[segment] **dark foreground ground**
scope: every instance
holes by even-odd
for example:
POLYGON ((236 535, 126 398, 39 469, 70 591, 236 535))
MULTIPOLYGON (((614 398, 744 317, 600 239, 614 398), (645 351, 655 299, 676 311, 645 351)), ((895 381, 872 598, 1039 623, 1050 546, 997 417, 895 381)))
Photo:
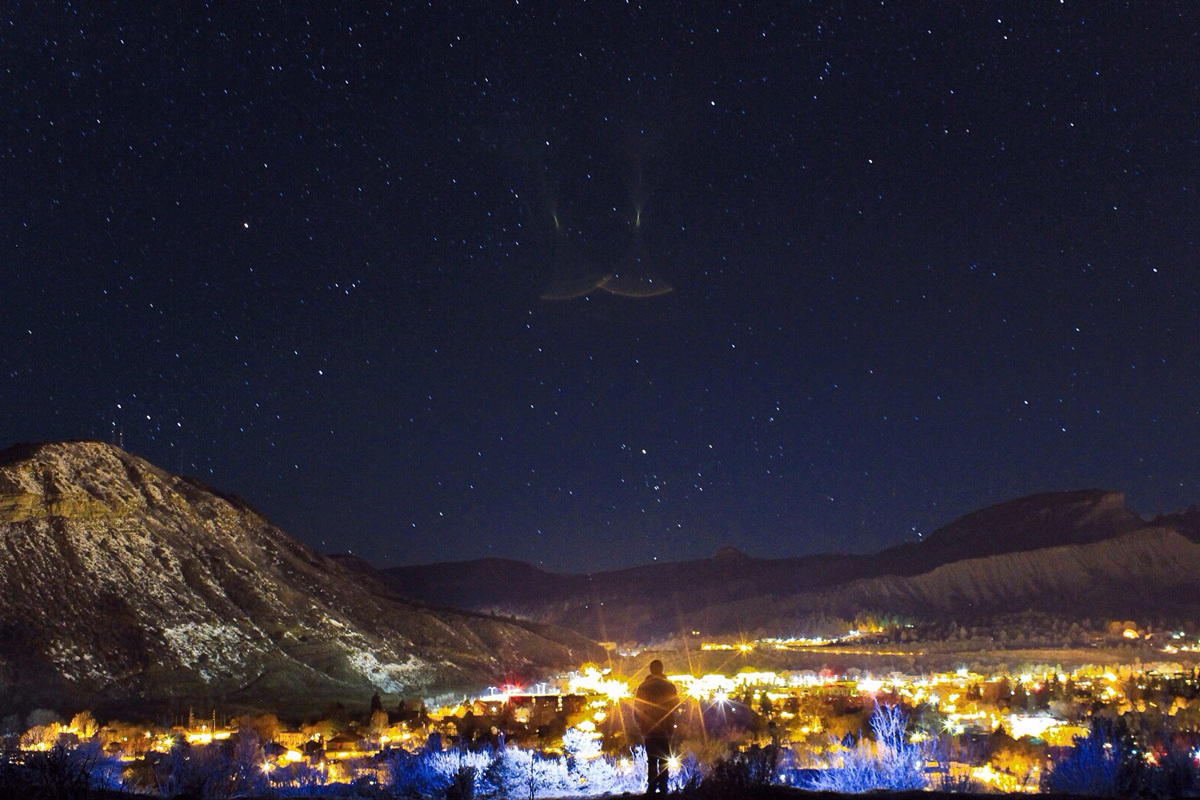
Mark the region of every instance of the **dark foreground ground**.
MULTIPOLYGON (((1032 797, 1038 800, 1086 800, 1090 795, 1054 793, 1039 794, 1001 793, 976 794, 935 791, 873 791, 858 795, 800 790, 786 787, 766 787, 721 794, 699 791, 693 793, 672 795, 679 800, 847 800, 864 797, 873 800, 983 800, 1028 800, 1032 797)), ((80 793, 50 791, 30 793, 28 788, 19 791, 12 787, 0 787, 0 800, 136 800, 146 800, 147 795, 96 790, 80 793)), ((327 800, 331 797, 386 799, 394 797, 391 793, 379 792, 359 794, 349 787, 344 795, 285 795, 296 800, 327 800)), ((644 795, 624 795, 608 796, 616 800, 641 800, 644 795)), ((175 800, 204 800, 190 795, 177 795, 175 800)), ((265 794, 246 798, 277 798, 279 794, 265 794)), ((557 800, 552 798, 538 798, 538 800, 557 800)))

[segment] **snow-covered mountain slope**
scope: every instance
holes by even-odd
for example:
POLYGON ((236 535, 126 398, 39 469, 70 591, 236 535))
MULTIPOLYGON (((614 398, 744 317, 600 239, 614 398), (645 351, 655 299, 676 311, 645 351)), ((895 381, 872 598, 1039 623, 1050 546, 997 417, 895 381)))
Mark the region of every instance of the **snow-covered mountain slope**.
POLYGON ((313 711, 331 702, 364 703, 374 691, 411 696, 487 683, 512 674, 533 674, 574 664, 592 655, 591 643, 568 632, 431 607, 403 599, 369 573, 353 571, 290 538, 239 499, 166 472, 115 447, 93 441, 16 446, 0 453, 0 702, 12 707, 40 705, 123 709, 205 704, 313 711))

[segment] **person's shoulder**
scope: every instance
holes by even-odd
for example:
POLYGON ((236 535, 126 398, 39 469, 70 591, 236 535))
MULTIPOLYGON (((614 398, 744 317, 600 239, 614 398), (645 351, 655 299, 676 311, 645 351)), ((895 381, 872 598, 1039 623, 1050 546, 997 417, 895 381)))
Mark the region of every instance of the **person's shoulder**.
POLYGON ((677 690, 675 684, 664 676, 649 676, 643 684, 657 692, 669 692, 677 690))
POLYGON ((638 685, 638 690, 654 690, 669 682, 664 679, 663 677, 651 674, 646 676, 638 685))

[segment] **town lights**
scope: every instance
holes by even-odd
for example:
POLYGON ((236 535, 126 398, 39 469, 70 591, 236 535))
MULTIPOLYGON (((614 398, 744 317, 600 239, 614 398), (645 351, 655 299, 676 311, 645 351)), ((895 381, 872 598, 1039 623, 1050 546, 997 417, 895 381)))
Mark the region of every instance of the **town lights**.
POLYGON ((615 702, 630 696, 628 685, 623 682, 615 680, 603 681, 601 688, 610 701, 615 702))
POLYGON ((579 674, 571 677, 568 681, 571 692, 602 695, 612 704, 630 696, 628 684, 624 681, 610 677, 611 671, 606 669, 602 671, 593 665, 586 665, 579 674))

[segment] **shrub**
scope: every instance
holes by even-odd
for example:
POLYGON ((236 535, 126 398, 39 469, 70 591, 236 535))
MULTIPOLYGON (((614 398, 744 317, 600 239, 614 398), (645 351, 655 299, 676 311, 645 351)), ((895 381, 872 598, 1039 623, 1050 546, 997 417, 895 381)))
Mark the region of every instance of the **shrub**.
POLYGON ((1130 730, 1127 718, 1114 719, 1093 719, 1087 736, 1075 738, 1072 749, 1052 765, 1043 778, 1043 788, 1052 791, 1086 793, 1101 796, 1136 796, 1164 798, 1195 795, 1200 788, 1200 769, 1186 739, 1161 735, 1153 736, 1143 729, 1142 737, 1149 746, 1143 746, 1130 730))
POLYGON ((1044 776, 1044 788, 1049 791, 1114 796, 1122 761, 1121 752, 1094 726, 1087 737, 1076 737, 1071 752, 1053 763, 1044 776))
MULTIPOLYGON (((705 774, 698 775, 701 794, 712 797, 735 797, 743 795, 749 790, 765 786, 775 782, 780 765, 780 749, 772 745, 765 746, 753 745, 743 751, 734 751, 715 760, 705 774)), ((699 772, 699 765, 693 765, 689 771, 699 772)), ((681 764, 680 774, 685 773, 681 764)))
POLYGON ((456 771, 452 777, 445 793, 446 800, 472 800, 476 797, 475 784, 478 772, 475 767, 467 765, 461 765, 456 771))
POLYGON ((347 789, 344 785, 328 783, 328 775, 326 771, 307 762, 297 762, 273 771, 270 777, 272 795, 280 797, 301 797, 306 798, 345 795, 347 789))
POLYGON ((1165 798, 1195 796, 1200 788, 1200 769, 1188 743, 1177 737, 1167 737, 1156 748, 1156 765, 1149 773, 1149 784, 1146 792, 1154 797, 1165 798))
POLYGON ((704 778, 703 766, 699 757, 690 751, 684 754, 679 760, 679 765, 674 774, 670 776, 669 787, 671 791, 680 792, 692 792, 702 785, 704 778))
POLYGON ((177 743, 169 752, 155 762, 153 768, 153 781, 159 796, 172 797, 179 794, 197 798, 221 800, 232 795, 232 769, 228 755, 218 746, 189 746, 185 743, 177 743))
POLYGON ((1052 764, 1043 776, 1043 789, 1056 792, 1081 793, 1103 796, 1129 796, 1143 793, 1149 782, 1145 762, 1139 753, 1136 742, 1124 722, 1105 719, 1093 719, 1087 737, 1075 737, 1073 746, 1069 753, 1052 764))
POLYGON ((69 798, 84 797, 91 786, 91 770, 94 765, 95 755, 94 751, 82 752, 58 744, 47 751, 28 754, 25 759, 25 768, 31 778, 31 782, 38 787, 42 796, 53 799, 61 798, 65 800, 69 798))
POLYGON ((907 717, 897 706, 880 705, 869 720, 875 738, 874 745, 862 737, 849 749, 836 754, 809 778, 805 788, 828 791, 857 793, 875 789, 906 790, 924 789, 929 783, 925 773, 926 751, 921 745, 909 742, 906 735, 907 717))
POLYGON ((494 760, 492 751, 442 751, 429 748, 416 753, 400 750, 394 751, 388 763, 389 785, 399 798, 432 798, 439 800, 453 791, 461 798, 486 796, 490 791, 484 776, 494 760), (468 774, 470 778, 469 794, 465 782, 468 774))

